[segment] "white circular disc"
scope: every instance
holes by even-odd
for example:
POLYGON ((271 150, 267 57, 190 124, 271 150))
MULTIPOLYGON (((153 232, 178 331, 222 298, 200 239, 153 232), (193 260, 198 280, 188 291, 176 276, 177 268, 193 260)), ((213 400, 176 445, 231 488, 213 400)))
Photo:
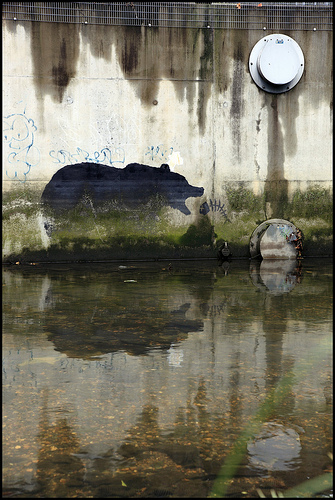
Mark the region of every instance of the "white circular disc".
POLYGON ((264 90, 271 93, 280 93, 285 92, 293 88, 299 82, 304 70, 304 57, 300 46, 291 38, 286 35, 278 34, 273 34, 259 40, 252 50, 249 59, 249 68, 251 76, 257 85, 264 90))

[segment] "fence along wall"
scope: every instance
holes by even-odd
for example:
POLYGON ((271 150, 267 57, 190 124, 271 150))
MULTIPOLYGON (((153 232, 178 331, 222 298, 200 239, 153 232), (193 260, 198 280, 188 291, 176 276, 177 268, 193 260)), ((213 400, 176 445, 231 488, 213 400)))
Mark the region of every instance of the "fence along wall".
POLYGON ((332 6, 325 3, 280 3, 202 4, 174 2, 92 3, 6 2, 3 9, 4 59, 4 131, 3 184, 4 196, 3 259, 65 260, 127 258, 175 258, 215 256, 217 247, 226 239, 230 242, 235 256, 248 256, 249 236, 259 223, 270 217, 288 219, 304 231, 306 253, 329 254, 332 239, 331 216, 332 163, 331 159, 332 45, 332 6), (277 95, 264 92, 255 85, 247 69, 250 51, 262 37, 272 33, 285 33, 299 43, 305 58, 305 71, 298 85, 289 92, 277 95), (83 162, 91 164, 77 172, 73 165, 83 162), (147 166, 140 169, 127 166, 134 163, 147 166))
POLYGON ((235 3, 231 2, 221 3, 164 2, 49 2, 3 2, 3 19, 11 20, 15 17, 17 21, 30 21, 112 25, 182 28, 245 29, 261 29, 265 27, 269 30, 306 30, 310 29, 325 30, 332 30, 332 2, 249 2, 235 3))

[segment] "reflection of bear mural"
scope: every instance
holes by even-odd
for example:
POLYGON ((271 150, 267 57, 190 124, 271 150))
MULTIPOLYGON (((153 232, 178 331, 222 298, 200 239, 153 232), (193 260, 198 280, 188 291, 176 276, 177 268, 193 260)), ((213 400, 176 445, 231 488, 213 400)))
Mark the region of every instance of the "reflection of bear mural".
POLYGON ((127 315, 125 315, 123 306, 112 311, 110 307, 100 306, 102 315, 89 320, 87 312, 82 314, 83 319, 82 323, 78 320, 73 324, 72 318, 74 302, 69 305, 70 310, 59 304, 46 321, 46 329, 49 333, 48 340, 52 341, 56 350, 65 353, 68 357, 88 359, 108 353, 123 350, 132 355, 145 355, 152 348, 169 349, 171 345, 186 339, 189 333, 203 331, 203 321, 187 319, 185 315, 190 307, 190 303, 183 304, 176 311, 162 310, 154 314, 152 304, 143 303, 141 307, 127 308, 127 315), (63 315, 62 324, 55 322, 55 313, 61 309, 63 315))
POLYGON ((167 164, 162 164, 160 168, 152 167, 136 163, 132 163, 123 168, 112 167, 94 163, 81 163, 63 167, 55 174, 45 188, 41 200, 56 210, 73 208, 81 199, 85 193, 90 196, 94 205, 102 204, 114 200, 130 208, 134 208, 148 201, 152 196, 159 195, 166 205, 179 210, 186 215, 191 214, 185 204, 185 200, 190 197, 199 197, 203 195, 204 188, 191 186, 183 176, 177 173, 171 172, 167 164))

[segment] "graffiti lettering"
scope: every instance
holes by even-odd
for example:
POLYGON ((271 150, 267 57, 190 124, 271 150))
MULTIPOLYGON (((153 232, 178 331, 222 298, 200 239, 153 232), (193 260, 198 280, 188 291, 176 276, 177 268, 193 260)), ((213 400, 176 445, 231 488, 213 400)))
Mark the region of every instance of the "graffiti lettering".
POLYGON ((290 235, 292 231, 292 227, 291 227, 287 225, 279 225, 277 226, 279 230, 280 234, 286 238, 290 235))
POLYGON ((172 154, 173 152, 173 147, 166 147, 162 144, 157 145, 159 146, 149 146, 147 147, 147 151, 144 156, 149 156, 150 160, 153 161, 156 159, 163 160, 167 161, 172 154))
POLYGON ((3 130, 4 138, 4 146, 7 151, 7 159, 11 166, 6 171, 6 175, 11 179, 26 182, 26 177, 32 167, 38 164, 40 160, 40 153, 38 149, 34 144, 34 134, 37 129, 32 118, 28 119, 24 114, 12 114, 4 118, 4 126, 3 130))
POLYGON ((67 164, 74 164, 84 162, 100 163, 105 164, 115 165, 116 163, 120 163, 124 164, 125 160, 125 153, 124 149, 120 147, 111 149, 107 148, 108 147, 103 148, 99 151, 94 151, 91 156, 89 152, 77 147, 76 153, 71 153, 65 150, 57 150, 59 151, 51 150, 48 154, 54 159, 54 163, 58 163, 63 165, 67 164))
POLYGON ((223 216, 227 217, 227 214, 225 209, 224 208, 224 204, 223 202, 221 206, 221 202, 219 199, 218 201, 210 199, 209 205, 206 201, 200 207, 200 212, 203 216, 210 212, 208 211, 216 212, 220 212, 223 216))

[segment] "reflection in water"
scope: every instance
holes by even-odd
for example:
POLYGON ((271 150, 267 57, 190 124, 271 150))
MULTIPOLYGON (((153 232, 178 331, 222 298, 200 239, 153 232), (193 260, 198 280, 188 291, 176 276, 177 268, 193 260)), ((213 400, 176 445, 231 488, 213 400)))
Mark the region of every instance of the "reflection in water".
POLYGON ((250 497, 258 497, 257 487, 269 496, 271 489, 282 490, 327 471, 332 463, 327 453, 332 449, 332 412, 331 352, 332 316, 332 264, 303 261, 303 267, 296 262, 228 262, 224 265, 174 262, 173 271, 158 263, 129 266, 93 266, 3 269, 3 398, 4 402, 3 479, 5 496, 24 497, 208 497, 217 474, 243 428, 288 372, 294 375, 281 406, 277 406, 246 446, 245 455, 228 491, 229 496, 240 497, 245 490, 250 497))
POLYGON ((299 434, 294 429, 285 427, 279 423, 269 422, 264 424, 261 431, 247 446, 250 464, 254 467, 262 469, 268 474, 272 471, 286 471, 295 470, 299 464, 300 460, 301 444, 299 434))
POLYGON ((156 311, 150 302, 144 301, 126 307, 124 302, 113 304, 107 295, 107 301, 102 298, 95 307, 93 313, 83 305, 79 317, 73 317, 72 313, 73 307, 79 307, 71 302, 57 304, 46 318, 46 327, 50 333, 48 339, 52 341, 55 346, 56 350, 66 353, 69 357, 77 357, 90 359, 103 354, 125 349, 128 354, 137 355, 145 354, 148 348, 158 347, 168 349, 171 344, 185 339, 190 331, 200 331, 204 325, 200 320, 187 320, 185 316, 190 304, 182 304, 178 310, 169 311, 161 308, 156 311), (57 321, 57 317, 61 317, 61 321, 57 321))
POLYGON ((37 438, 40 446, 37 463, 36 478, 38 485, 38 489, 42 490, 45 497, 66 497, 69 488, 78 487, 82 486, 84 479, 84 466, 81 460, 76 455, 80 448, 80 444, 73 431, 69 425, 66 418, 58 418, 54 425, 50 425, 48 413, 48 389, 42 391, 42 404, 39 427, 40 429, 37 438))
MULTIPOLYGON (((284 260, 277 259, 273 260, 251 261, 250 270, 250 274, 253 284, 266 293, 263 312, 263 319, 262 323, 264 332, 266 335, 266 355, 265 386, 267 390, 273 389, 283 375, 291 369, 294 363, 294 358, 287 355, 285 360, 283 360, 283 350, 286 333, 288 329, 288 323, 289 317, 285 310, 281 311, 282 306, 286 307, 282 301, 282 295, 291 292, 295 286, 300 284, 302 279, 302 266, 301 261, 288 259, 284 260)), ((294 395, 287 394, 287 396, 284 404, 294 406, 294 395)))
POLYGON ((295 470, 300 461, 299 459, 301 450, 301 446, 299 434, 294 430, 273 422, 264 423, 261 432, 247 445, 250 464, 254 467, 263 469, 268 473, 271 471, 284 471, 295 470))
POLYGON ((271 259, 273 260, 251 261, 250 268, 250 276, 255 286, 268 292, 277 295, 290 292, 297 284, 301 283, 302 275, 302 265, 301 260, 297 260, 287 259, 283 260, 279 259, 271 259))

